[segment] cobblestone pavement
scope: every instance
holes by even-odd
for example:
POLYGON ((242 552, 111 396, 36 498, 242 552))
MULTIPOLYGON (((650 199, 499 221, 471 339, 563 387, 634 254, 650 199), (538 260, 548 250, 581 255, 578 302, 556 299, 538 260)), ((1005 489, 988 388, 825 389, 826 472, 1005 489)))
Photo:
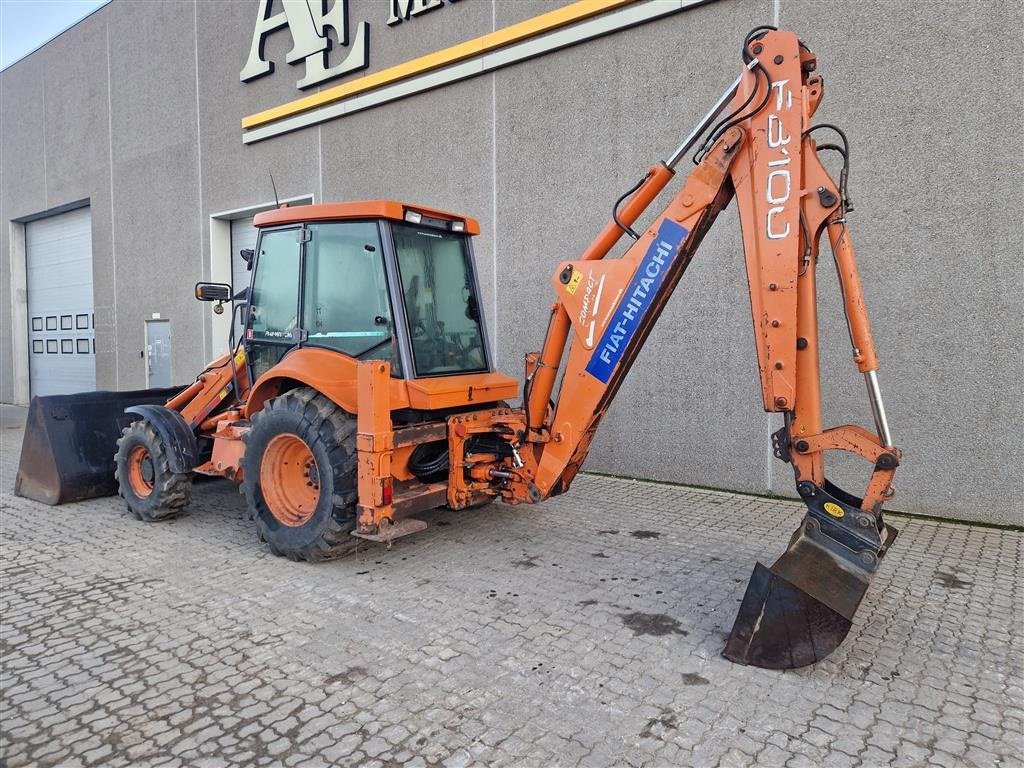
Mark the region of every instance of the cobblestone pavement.
POLYGON ((374 544, 349 559, 313 566, 273 558, 256 542, 235 488, 219 481, 199 485, 188 517, 150 526, 129 518, 115 498, 51 508, 11 496, 21 431, 3 429, 0 644, 3 653, 1 762, 10 768, 29 765, 544 766, 1009 766, 1022 764, 1022 533, 896 517, 903 534, 881 568, 844 646, 814 668, 782 673, 730 665, 719 654, 755 559, 773 562, 802 516, 794 502, 581 475, 569 494, 534 508, 489 507, 475 512, 429 512, 430 529, 385 549, 374 544))

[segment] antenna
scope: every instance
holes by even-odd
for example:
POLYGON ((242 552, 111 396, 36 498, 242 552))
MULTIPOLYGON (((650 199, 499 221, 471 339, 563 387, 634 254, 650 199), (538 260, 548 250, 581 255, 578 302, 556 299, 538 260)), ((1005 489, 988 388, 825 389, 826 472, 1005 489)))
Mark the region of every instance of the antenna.
POLYGON ((280 208, 280 203, 279 201, 275 183, 274 182, 272 174, 268 172, 274 194, 275 200, 275 204, 277 208, 280 208))

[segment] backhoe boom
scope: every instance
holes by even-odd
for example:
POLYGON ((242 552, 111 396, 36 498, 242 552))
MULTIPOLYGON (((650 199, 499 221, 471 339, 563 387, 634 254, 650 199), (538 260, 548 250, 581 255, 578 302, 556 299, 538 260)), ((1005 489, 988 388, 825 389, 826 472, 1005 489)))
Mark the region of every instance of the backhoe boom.
POLYGON ((819 149, 838 149, 848 160, 848 149, 833 145, 817 147, 811 121, 823 95, 823 79, 812 75, 817 60, 794 34, 764 28, 753 31, 744 44, 745 71, 669 160, 650 169, 581 258, 561 263, 551 281, 557 294, 542 352, 528 356, 525 393, 524 467, 500 470, 507 500, 535 502, 566 491, 583 462, 602 419, 709 227, 735 196, 739 208, 764 409, 785 414, 785 427, 772 438, 777 456, 793 465, 798 491, 809 511, 785 555, 770 569, 758 565, 725 654, 733 660, 770 667, 802 666, 823 657, 842 641, 875 567, 896 534, 880 516, 902 454, 892 443, 877 380, 878 363, 846 219, 845 162, 841 186, 833 180, 819 159, 819 149), (853 425, 822 428, 816 273, 819 240, 826 232, 832 247, 856 365, 865 377, 877 435, 853 425), (632 226, 674 176, 675 166, 728 104, 732 112, 711 131, 695 168, 668 205, 641 234, 632 226), (874 465, 862 499, 835 487, 825 477, 824 455, 827 450, 846 450, 874 465), (635 240, 620 259, 606 258, 623 234, 635 240), (563 370, 560 392, 552 398, 558 371, 563 370))

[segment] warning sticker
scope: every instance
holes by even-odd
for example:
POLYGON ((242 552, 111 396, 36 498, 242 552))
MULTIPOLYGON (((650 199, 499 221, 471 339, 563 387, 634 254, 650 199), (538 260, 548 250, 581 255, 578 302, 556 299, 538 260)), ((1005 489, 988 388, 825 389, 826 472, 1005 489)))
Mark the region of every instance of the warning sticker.
POLYGON ((582 272, 576 270, 566 286, 566 292, 571 295, 575 294, 582 279, 582 272))
POLYGON ((825 511, 830 515, 837 518, 840 518, 844 517, 845 513, 844 509, 840 506, 832 502, 826 502, 823 506, 825 511))

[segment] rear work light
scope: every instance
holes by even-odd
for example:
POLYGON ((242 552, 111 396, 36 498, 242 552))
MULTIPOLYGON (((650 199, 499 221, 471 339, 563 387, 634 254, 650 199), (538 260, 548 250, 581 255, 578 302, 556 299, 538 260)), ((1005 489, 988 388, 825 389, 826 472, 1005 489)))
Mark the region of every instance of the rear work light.
POLYGON ((465 220, 458 219, 454 220, 448 219, 438 218, 410 209, 404 209, 404 218, 405 221, 414 225, 455 232, 462 233, 466 231, 466 224, 465 220))

